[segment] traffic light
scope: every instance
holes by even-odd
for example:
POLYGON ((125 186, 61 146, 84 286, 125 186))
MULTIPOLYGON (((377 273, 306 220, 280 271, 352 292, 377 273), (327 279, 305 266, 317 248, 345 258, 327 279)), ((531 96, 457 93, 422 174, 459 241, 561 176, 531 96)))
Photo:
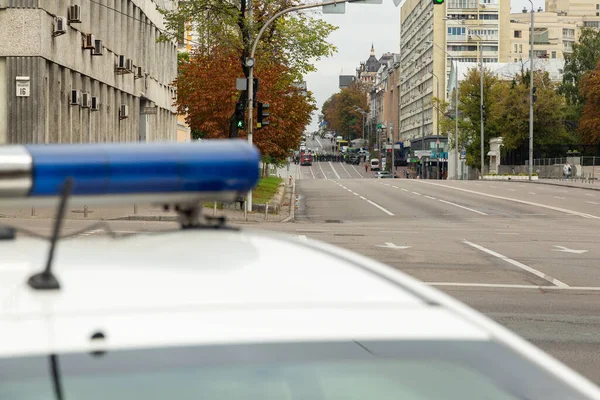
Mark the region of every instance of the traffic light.
POLYGON ((244 129, 245 123, 244 121, 245 109, 244 103, 238 102, 237 104, 236 102, 235 120, 237 130, 238 129, 244 129))
POLYGON ((269 125, 269 121, 267 121, 267 119, 270 115, 270 113, 266 111, 269 109, 270 105, 267 103, 258 102, 257 105, 258 105, 257 110, 257 129, 259 129, 269 125))
POLYGON ((436 5, 444 4, 444 0, 433 0, 433 4, 436 5))

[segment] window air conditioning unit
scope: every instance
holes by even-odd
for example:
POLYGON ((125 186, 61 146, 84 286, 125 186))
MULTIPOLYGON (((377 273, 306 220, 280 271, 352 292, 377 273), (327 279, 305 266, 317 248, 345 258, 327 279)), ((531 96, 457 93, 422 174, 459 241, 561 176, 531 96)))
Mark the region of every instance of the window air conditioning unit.
POLYGON ((53 36, 58 36, 62 35, 66 33, 66 29, 65 18, 60 16, 56 16, 53 28, 53 36))
POLYGON ((68 10, 68 22, 71 23, 81 23, 80 14, 80 6, 78 5, 71 5, 68 10))
POLYGON ((124 55, 118 55, 118 60, 116 66, 116 73, 119 74, 123 74, 127 73, 126 68, 126 59, 124 55))
POLYGON ((95 47, 95 36, 92 34, 84 34, 84 39, 83 48, 86 49, 94 49, 95 47))
POLYGON ((71 90, 70 103, 70 105, 79 105, 80 103, 81 94, 79 90, 71 90))
POLYGON ((135 69, 135 75, 134 79, 144 78, 143 77, 143 68, 141 66, 137 66, 135 69))
POLYGON ((125 104, 121 104, 119 110, 119 119, 123 119, 128 118, 128 106, 125 104))
POLYGON ((91 106, 91 94, 87 92, 83 92, 81 95, 81 106, 84 108, 90 108, 91 106))
POLYGON ((91 96, 91 111, 98 111, 100 108, 100 102, 98 97, 96 96, 91 96))
POLYGON ((130 59, 126 59, 125 64, 125 70, 132 73, 134 70, 133 61, 130 59))
POLYGON ((94 56, 99 56, 103 55, 103 47, 102 40, 100 40, 96 39, 94 42, 94 47, 92 50, 91 54, 94 56))

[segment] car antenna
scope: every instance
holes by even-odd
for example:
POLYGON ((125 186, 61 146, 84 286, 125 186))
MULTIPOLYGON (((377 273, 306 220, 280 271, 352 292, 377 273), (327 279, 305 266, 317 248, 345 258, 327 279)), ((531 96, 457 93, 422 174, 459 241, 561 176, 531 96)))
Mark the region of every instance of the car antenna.
POLYGON ((71 192, 73 184, 73 180, 69 177, 65 181, 62 191, 58 207, 56 221, 54 225, 54 230, 51 239, 51 243, 46 265, 44 271, 33 275, 28 280, 28 285, 32 288, 38 290, 55 290, 60 289, 60 285, 58 281, 51 271, 55 248, 59 237, 63 221, 67 203, 67 199, 71 192))

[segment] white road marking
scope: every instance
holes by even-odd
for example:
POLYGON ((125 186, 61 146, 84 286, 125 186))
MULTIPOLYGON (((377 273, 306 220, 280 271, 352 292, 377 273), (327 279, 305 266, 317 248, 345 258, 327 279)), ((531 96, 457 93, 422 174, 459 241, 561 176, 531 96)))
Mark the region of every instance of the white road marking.
POLYGON ((509 191, 513 191, 513 192, 517 190, 515 189, 508 188, 509 191))
POLYGON ((476 283, 466 283, 444 282, 424 282, 427 284, 432 286, 465 287, 499 288, 514 289, 525 289, 548 290, 561 290, 584 291, 600 291, 600 287, 577 287, 569 286, 565 287, 557 286, 545 286, 529 285, 507 284, 498 284, 476 283))
POLYGON ((431 196, 425 195, 426 198, 434 200, 437 198, 431 196))
POLYGON ((326 175, 323 169, 322 168, 321 164, 319 161, 319 166, 321 170, 321 171, 323 174, 326 180, 329 179, 326 175))
POLYGON ((600 203, 590 201, 586 201, 586 203, 591 204, 597 205, 600 203))
POLYGON ((497 234, 502 235, 519 235, 519 233, 511 232, 497 232, 497 234))
POLYGON ((312 166, 309 167, 309 168, 312 175, 313 179, 316 179, 316 177, 312 169, 312 166))
POLYGON ((595 195, 593 194, 586 194, 586 196, 595 197, 595 195))
POLYGON ((359 194, 355 192, 353 192, 354 195, 359 196, 359 194))
POLYGON ((389 248, 394 249, 406 249, 412 247, 410 246, 398 246, 391 242, 385 242, 385 245, 374 245, 377 247, 389 248))
POLYGON ((537 194, 534 192, 529 192, 529 194, 533 195, 537 194))
POLYGON ((343 163, 340 163, 340 164, 346 173, 348 174, 349 178, 352 178, 352 175, 350 173, 346 168, 343 163))
POLYGON ((355 171, 356 171, 360 178, 365 178, 356 168, 353 164, 352 167, 355 171))
POLYGON ((485 213, 471 208, 467 207, 454 203, 440 199, 439 200, 439 201, 453 206, 467 210, 481 215, 489 215, 485 213))
POLYGON ((548 205, 517 199, 494 195, 489 194, 451 186, 429 182, 425 182, 424 180, 413 180, 416 182, 423 184, 433 185, 443 187, 448 189, 462 191, 482 196, 504 200, 528 205, 540 208, 543 208, 552 210, 589 219, 595 219, 600 220, 599 216, 589 214, 576 211, 548 205))
POLYGON ((358 196, 363 200, 368 200, 363 196, 358 196))
POLYGON ((332 162, 330 161, 329 160, 329 164, 333 170, 334 174, 336 175, 337 179, 341 179, 341 178, 335 169, 332 162))
POLYGON ((398 189, 398 187, 396 186, 391 185, 393 186, 391 187, 398 189))
POLYGON ((582 254, 588 252, 588 250, 578 250, 572 249, 562 246, 555 245, 556 249, 552 249, 555 251, 571 253, 578 254, 582 254))
POLYGON ((394 214, 388 210, 374 202, 370 200, 365 200, 369 203, 378 208, 387 214, 391 216, 394 216, 394 214))
POLYGON ((305 232, 303 231, 314 233, 319 233, 330 232, 330 230, 321 230, 309 229, 299 228, 295 230, 298 232, 305 232))
POLYGON ((553 196, 554 198, 559 199, 565 199, 565 197, 553 196))
POLYGON ((414 192, 413 190, 412 194, 419 195, 420 197, 421 194, 417 192, 414 192))
POLYGON ((388 184, 386 184, 384 185, 390 187, 392 185, 388 184))
POLYGON ((302 241, 306 241, 308 240, 306 235, 297 235, 297 238, 302 241))
POLYGON ((464 240, 463 239, 463 243, 475 248, 500 259, 510 264, 522 269, 539 277, 557 286, 564 287, 570 286, 563 282, 552 277, 542 272, 503 255, 486 248, 477 244, 464 240))
POLYGON ((408 192, 408 190, 404 188, 401 188, 402 191, 408 192))

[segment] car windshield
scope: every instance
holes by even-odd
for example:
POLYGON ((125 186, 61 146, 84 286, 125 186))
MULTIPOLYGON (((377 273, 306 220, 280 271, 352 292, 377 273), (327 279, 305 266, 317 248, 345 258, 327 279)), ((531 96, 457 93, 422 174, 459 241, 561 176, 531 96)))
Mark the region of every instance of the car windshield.
MULTIPOLYGON (((475 399, 498 400, 521 399, 579 399, 583 397, 508 349, 492 342, 444 341, 405 341, 401 342, 371 342, 233 345, 110 351, 101 355, 83 354, 63 354, 58 356, 59 374, 65 399, 86 400, 176 399, 279 400, 365 400, 434 399, 455 400, 475 399)), ((55 399, 47 355, 0 359, 0 399, 55 399)))

